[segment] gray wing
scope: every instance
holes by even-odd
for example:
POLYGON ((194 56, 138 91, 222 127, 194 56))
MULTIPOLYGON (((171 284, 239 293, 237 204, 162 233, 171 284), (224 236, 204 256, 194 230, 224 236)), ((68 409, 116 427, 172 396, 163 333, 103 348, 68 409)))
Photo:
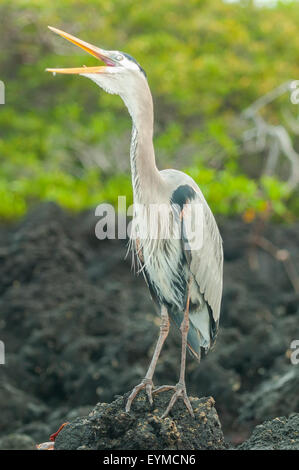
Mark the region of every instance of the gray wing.
MULTIPOLYGON (((169 185, 171 196, 170 200, 174 207, 175 213, 179 218, 181 230, 182 247, 187 263, 187 277, 190 281, 190 306, 189 310, 190 328, 188 334, 188 344, 190 351, 200 359, 201 347, 207 352, 215 341, 218 329, 222 294, 223 274, 223 257, 222 240, 214 217, 200 189, 190 176, 176 170, 162 170, 160 173, 169 185)), ((182 312, 174 312, 175 316, 174 320, 179 327, 182 320, 182 312)))
POLYGON ((199 188, 196 188, 195 195, 184 208, 182 212, 183 233, 184 249, 189 268, 194 277, 198 289, 212 310, 214 320, 217 326, 219 322, 223 282, 223 255, 222 240, 214 217, 206 201, 199 188), (201 208, 199 215, 202 226, 198 227, 198 216, 196 205, 201 208))

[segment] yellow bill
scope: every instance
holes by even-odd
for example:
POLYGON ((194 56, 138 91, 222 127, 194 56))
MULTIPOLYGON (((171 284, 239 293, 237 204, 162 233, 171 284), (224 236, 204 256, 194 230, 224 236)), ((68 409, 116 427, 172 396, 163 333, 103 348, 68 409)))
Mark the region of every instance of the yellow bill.
POLYGON ((115 66, 114 62, 109 56, 109 52, 92 45, 74 36, 59 29, 49 26, 49 29, 59 35, 71 42, 98 59, 105 62, 106 66, 89 67, 83 66, 84 67, 68 68, 47 68, 46 71, 48 72, 66 74, 77 74, 90 73, 94 74, 107 72, 107 68, 115 66))

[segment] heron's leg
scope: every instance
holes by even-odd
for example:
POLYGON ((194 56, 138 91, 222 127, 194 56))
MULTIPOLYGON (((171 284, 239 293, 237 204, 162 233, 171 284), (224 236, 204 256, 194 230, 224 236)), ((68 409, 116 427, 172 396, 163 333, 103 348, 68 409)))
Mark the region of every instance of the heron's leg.
POLYGON ((161 316, 160 333, 150 365, 144 379, 143 379, 141 383, 134 387, 127 401, 126 408, 126 412, 130 412, 131 405, 134 399, 141 389, 145 389, 150 403, 151 404, 153 403, 152 394, 153 383, 152 379, 161 350, 166 339, 168 335, 169 329, 169 318, 167 310, 165 306, 162 306, 161 311, 161 316))
POLYGON ((157 388, 153 393, 159 393, 167 390, 174 389, 175 391, 170 401, 166 410, 162 416, 162 418, 166 417, 179 397, 182 397, 187 408, 192 417, 194 417, 194 413, 189 399, 186 390, 185 377, 186 355, 187 343, 187 339, 189 328, 189 305, 190 301, 189 288, 188 286, 188 293, 185 312, 184 313, 184 317, 180 327, 182 338, 181 361, 179 382, 174 386, 167 385, 157 388))

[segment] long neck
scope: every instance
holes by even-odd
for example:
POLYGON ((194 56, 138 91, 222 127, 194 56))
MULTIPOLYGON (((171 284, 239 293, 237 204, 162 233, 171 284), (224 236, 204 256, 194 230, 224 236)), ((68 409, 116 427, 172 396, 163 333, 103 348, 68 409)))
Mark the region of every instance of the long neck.
POLYGON ((148 85, 143 93, 136 96, 136 100, 133 107, 129 109, 133 122, 130 156, 134 202, 141 203, 149 203, 154 202, 157 192, 161 183, 161 178, 158 170, 156 166, 155 156, 153 144, 153 106, 151 94, 148 85))
POLYGON ((155 190, 157 190, 160 183, 160 177, 159 172, 156 166, 155 157, 152 139, 144 129, 137 128, 134 122, 133 123, 130 156, 132 180, 133 192, 135 202, 152 202, 154 198, 155 190))

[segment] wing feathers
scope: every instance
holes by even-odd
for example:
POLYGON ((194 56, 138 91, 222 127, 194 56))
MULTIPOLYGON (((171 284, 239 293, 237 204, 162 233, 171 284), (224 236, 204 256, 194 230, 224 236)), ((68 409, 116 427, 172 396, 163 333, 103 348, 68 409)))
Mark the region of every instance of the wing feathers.
POLYGON ((222 292, 223 260, 223 256, 222 241, 215 219, 204 198, 200 193, 196 193, 196 197, 188 204, 188 210, 183 209, 183 238, 186 257, 189 264, 190 270, 196 281, 199 290, 211 308, 215 322, 219 321, 222 292), (203 225, 191 233, 190 229, 191 225, 190 218, 197 220, 201 211, 202 217, 200 223, 203 225), (189 242, 191 237, 193 237, 192 243, 189 242), (191 250, 186 249, 190 244, 191 250), (200 206, 202 209, 195 208, 200 206))

